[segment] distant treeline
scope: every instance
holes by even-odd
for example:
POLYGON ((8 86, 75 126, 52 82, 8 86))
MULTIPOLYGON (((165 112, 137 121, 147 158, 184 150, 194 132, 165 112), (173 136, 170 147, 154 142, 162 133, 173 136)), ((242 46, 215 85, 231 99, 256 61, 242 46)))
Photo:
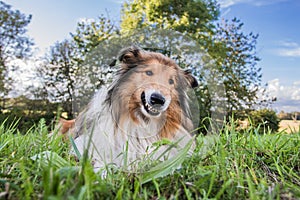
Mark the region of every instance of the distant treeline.
POLYGON ((278 118, 281 120, 300 120, 300 112, 293 112, 287 113, 283 111, 282 111, 278 114, 278 118))
MULTIPOLYGON (((53 103, 46 100, 35 100, 29 99, 23 96, 21 96, 17 98, 9 98, 5 99, 5 109, 1 109, 0 114, 0 124, 4 123, 8 126, 13 126, 15 129, 20 131, 25 134, 30 128, 37 124, 42 118, 45 119, 47 125, 51 128, 51 124, 55 125, 55 120, 60 114, 60 103, 53 103)), ((3 108, 3 103, 1 107, 3 108)))
MULTIPOLYGON (((30 99, 24 96, 22 96, 15 98, 9 98, 5 99, 5 109, 1 109, 0 114, 0 122, 5 124, 7 126, 13 126, 15 129, 15 131, 19 131, 24 134, 31 128, 39 123, 39 121, 43 118, 48 126, 50 131, 53 127, 54 128, 57 118, 61 117, 68 118, 73 118, 69 116, 68 117, 67 112, 64 112, 63 103, 54 103, 47 100, 42 100, 30 99)), ((244 118, 250 119, 252 124, 253 128, 260 127, 259 133, 263 133, 265 129, 266 130, 270 130, 275 133, 279 127, 279 121, 283 119, 299 119, 300 112, 288 113, 281 112, 277 116, 275 111, 267 109, 262 109, 260 110, 254 110, 248 113, 250 114, 238 115, 238 111, 234 117, 236 120, 246 119, 244 118)), ((199 133, 205 134, 205 132, 201 131, 199 133)))

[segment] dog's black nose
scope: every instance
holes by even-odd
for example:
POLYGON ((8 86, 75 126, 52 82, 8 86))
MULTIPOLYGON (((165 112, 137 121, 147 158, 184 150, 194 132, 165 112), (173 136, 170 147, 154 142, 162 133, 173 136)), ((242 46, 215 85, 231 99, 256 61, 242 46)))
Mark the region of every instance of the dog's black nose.
POLYGON ((165 101, 165 99, 161 94, 157 93, 152 93, 150 97, 150 104, 153 106, 159 106, 159 107, 164 105, 165 101))

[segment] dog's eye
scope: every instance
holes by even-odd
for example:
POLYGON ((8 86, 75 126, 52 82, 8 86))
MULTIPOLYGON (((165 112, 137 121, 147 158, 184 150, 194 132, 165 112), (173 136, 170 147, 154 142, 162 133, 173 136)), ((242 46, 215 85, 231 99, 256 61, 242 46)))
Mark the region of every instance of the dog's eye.
POLYGON ((153 75, 153 72, 149 70, 147 72, 146 70, 146 75, 151 76, 153 75))
POLYGON ((174 84, 174 80, 173 79, 169 79, 169 84, 174 84))

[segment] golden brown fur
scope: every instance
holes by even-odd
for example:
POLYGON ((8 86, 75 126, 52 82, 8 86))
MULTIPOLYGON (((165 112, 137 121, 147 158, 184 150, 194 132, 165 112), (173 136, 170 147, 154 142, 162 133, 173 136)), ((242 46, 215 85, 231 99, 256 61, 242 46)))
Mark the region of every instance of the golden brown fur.
POLYGON ((58 124, 58 128, 61 134, 68 134, 69 131, 72 130, 72 129, 75 125, 75 119, 69 120, 65 120, 67 119, 60 118, 58 124))

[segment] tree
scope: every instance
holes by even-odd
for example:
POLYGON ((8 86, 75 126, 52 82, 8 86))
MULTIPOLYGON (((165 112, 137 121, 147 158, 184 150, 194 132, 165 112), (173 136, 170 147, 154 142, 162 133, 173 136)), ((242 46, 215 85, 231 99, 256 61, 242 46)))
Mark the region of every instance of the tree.
POLYGON ((31 48, 33 43, 26 34, 27 31, 26 26, 30 23, 31 19, 31 15, 26 16, 26 15, 17 10, 12 10, 11 6, 0 1, 0 61, 0 94, 2 98, 1 100, 3 101, 2 108, 5 107, 5 103, 4 98, 9 92, 12 88, 11 87, 13 80, 9 75, 10 70, 16 70, 16 66, 11 66, 13 61, 17 59, 21 59, 29 56, 31 52, 31 48), (15 67, 11 69, 10 67, 15 67))
POLYGON ((94 50, 102 41, 110 39, 114 35, 118 34, 118 30, 111 21, 111 20, 102 15, 100 16, 99 16, 97 20, 91 19, 82 20, 78 22, 77 27, 75 33, 71 33, 71 35, 78 49, 81 54, 81 58, 83 58, 86 54, 92 50, 94 50))
POLYGON ((74 102, 76 106, 76 110, 80 111, 82 107, 86 106, 89 101, 91 97, 95 92, 98 89, 103 85, 108 83, 111 79, 111 75, 114 70, 109 66, 114 60, 110 57, 114 52, 107 51, 108 40, 109 42, 111 38, 119 36, 119 30, 113 23, 110 19, 102 15, 95 19, 86 19, 78 22, 77 27, 75 33, 71 33, 71 35, 77 50, 74 59, 76 62, 78 68, 76 74, 76 85, 74 98, 74 102), (105 55, 109 53, 109 56, 105 55))
POLYGON ((183 33, 187 33, 197 38, 202 40, 207 37, 207 35, 212 33, 214 25, 213 22, 218 19, 219 13, 219 7, 215 0, 165 0, 161 1, 151 0, 134 0, 129 3, 125 2, 123 8, 121 15, 121 32, 125 33, 134 30, 144 28, 150 26, 163 29, 170 29, 178 31, 183 33))
POLYGON ((45 60, 43 64, 37 69, 37 76, 41 78, 42 82, 41 90, 47 91, 48 99, 52 102, 58 102, 62 104, 63 111, 67 112, 69 118, 73 118, 73 97, 75 90, 75 86, 77 65, 74 60, 76 53, 75 48, 75 44, 71 41, 65 40, 61 42, 58 42, 50 48, 50 52, 45 56, 45 60))
POLYGON ((253 33, 245 34, 242 30, 243 24, 238 19, 234 18, 231 22, 224 20, 220 23, 217 24, 216 31, 212 38, 213 45, 208 48, 210 54, 216 61, 218 72, 221 76, 226 91, 227 107, 227 112, 230 116, 234 111, 245 110, 247 114, 251 110, 253 110, 255 106, 261 104, 258 94, 261 87, 261 76, 262 78, 261 68, 257 65, 260 60, 257 55, 256 51, 256 47, 258 35, 253 33))
POLYGON ((78 22, 75 33, 71 33, 72 39, 58 42, 51 47, 49 52, 45 55, 43 64, 38 68, 36 73, 42 81, 41 87, 31 91, 33 91, 37 96, 46 95, 48 100, 61 103, 62 109, 63 112, 67 112, 69 118, 74 118, 81 108, 87 104, 91 97, 99 87, 107 82, 107 76, 112 73, 109 67, 103 66, 105 59, 100 52, 105 52, 105 49, 99 49, 98 47, 100 43, 110 38, 112 35, 117 34, 117 30, 111 22, 110 20, 102 16, 100 16, 97 20, 89 19, 78 22))
POLYGON ((250 112, 250 121, 251 125, 255 128, 258 128, 258 133, 263 134, 268 132, 269 130, 271 133, 275 133, 278 131, 279 127, 279 123, 280 121, 276 114, 276 112, 272 110, 267 109, 263 109, 261 110, 257 110, 250 112))

